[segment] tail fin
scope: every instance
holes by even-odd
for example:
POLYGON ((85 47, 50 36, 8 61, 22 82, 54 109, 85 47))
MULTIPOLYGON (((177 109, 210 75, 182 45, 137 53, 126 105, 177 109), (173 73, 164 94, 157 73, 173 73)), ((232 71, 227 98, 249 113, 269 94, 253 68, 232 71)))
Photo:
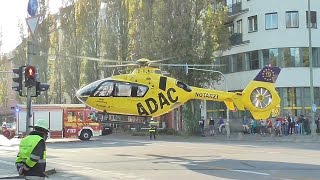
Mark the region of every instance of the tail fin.
POLYGON ((279 67, 275 67, 265 66, 261 70, 253 80, 248 85, 241 93, 236 93, 232 98, 232 100, 240 111, 246 109, 250 111, 254 119, 267 119, 270 115, 273 109, 280 105, 280 98, 276 90, 274 85, 281 70, 279 67))

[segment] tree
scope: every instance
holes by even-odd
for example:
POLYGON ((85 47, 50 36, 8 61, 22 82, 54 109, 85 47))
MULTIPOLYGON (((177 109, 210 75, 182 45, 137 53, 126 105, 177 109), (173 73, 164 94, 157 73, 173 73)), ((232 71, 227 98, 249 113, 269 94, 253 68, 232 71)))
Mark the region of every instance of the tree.
MULTIPOLYGON (((61 49, 60 53, 64 55, 78 55, 81 48, 81 42, 78 35, 79 32, 77 18, 77 11, 78 5, 75 1, 72 0, 65 2, 70 4, 60 10, 60 14, 61 32, 63 34, 63 38, 61 41, 61 49)), ((79 58, 68 57, 64 57, 63 61, 61 61, 61 64, 64 68, 61 69, 64 82, 62 85, 66 92, 71 98, 72 103, 75 103, 79 101, 75 97, 76 90, 80 89, 81 73, 81 62, 79 58)))
MULTIPOLYGON (((79 31, 78 35, 81 37, 81 41, 82 45, 81 44, 82 49, 80 50, 83 55, 91 57, 99 57, 100 42, 99 25, 99 15, 101 0, 83 0, 79 2, 79 11, 78 15, 79 23, 79 31)), ((82 68, 84 73, 85 81, 81 84, 87 84, 99 79, 100 71, 99 66, 99 62, 95 61, 85 61, 82 68)))

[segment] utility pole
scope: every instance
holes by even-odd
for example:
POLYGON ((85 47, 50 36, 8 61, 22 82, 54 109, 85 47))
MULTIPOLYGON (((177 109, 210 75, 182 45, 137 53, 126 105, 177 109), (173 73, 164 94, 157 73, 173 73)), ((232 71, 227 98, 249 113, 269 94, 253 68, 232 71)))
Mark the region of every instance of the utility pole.
POLYGON ((311 32, 311 21, 310 0, 308 0, 308 25, 309 43, 309 59, 310 77, 310 104, 311 110, 310 108, 311 116, 311 133, 313 137, 314 135, 315 137, 316 133, 315 115, 316 107, 314 111, 314 108, 312 108, 317 106, 314 103, 314 94, 313 77, 313 66, 312 49, 311 32))

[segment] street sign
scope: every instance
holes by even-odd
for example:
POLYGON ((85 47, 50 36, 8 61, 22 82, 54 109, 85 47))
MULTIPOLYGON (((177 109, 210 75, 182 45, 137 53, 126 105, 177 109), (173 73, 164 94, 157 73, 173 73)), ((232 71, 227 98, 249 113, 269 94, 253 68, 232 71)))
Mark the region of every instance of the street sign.
POLYGON ((318 105, 314 104, 312 106, 312 111, 315 113, 317 110, 317 106, 318 105))
POLYGON ((36 15, 38 11, 38 1, 36 0, 29 0, 27 10, 29 15, 32 17, 36 15))
POLYGON ((33 17, 26 18, 26 23, 27 21, 28 28, 32 36, 34 36, 34 34, 37 28, 40 16, 38 14, 37 16, 33 16, 33 17))

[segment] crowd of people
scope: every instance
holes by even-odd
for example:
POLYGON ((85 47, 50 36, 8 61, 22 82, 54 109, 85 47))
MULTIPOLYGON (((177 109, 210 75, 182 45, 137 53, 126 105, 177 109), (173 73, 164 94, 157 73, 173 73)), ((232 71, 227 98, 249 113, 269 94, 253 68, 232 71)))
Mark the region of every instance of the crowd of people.
MULTIPOLYGON (((283 117, 271 118, 264 120, 256 120, 251 117, 244 116, 242 120, 242 130, 244 134, 260 134, 262 135, 273 134, 277 136, 297 134, 304 134, 308 135, 311 134, 311 122, 307 117, 303 115, 297 116, 293 116, 289 114, 283 117)), ((220 116, 216 123, 212 116, 208 121, 209 127, 209 135, 213 137, 215 133, 215 129, 217 129, 217 133, 224 133, 225 129, 225 123, 223 118, 220 116)), ((199 130, 201 136, 205 136, 205 120, 203 116, 199 121, 199 130)), ((317 133, 320 133, 320 117, 316 118, 317 133)))
MULTIPOLYGON (((277 136, 287 135, 298 134, 304 134, 309 135, 311 132, 310 124, 310 120, 306 117, 303 115, 298 116, 298 117, 290 115, 283 116, 285 117, 270 118, 266 120, 255 120, 251 117, 249 118, 245 117, 244 116, 242 125, 243 127, 243 132, 246 134, 263 134, 261 135, 270 134, 274 134, 277 136)), ((319 117, 316 121, 317 129, 318 134, 319 132, 319 117)))

